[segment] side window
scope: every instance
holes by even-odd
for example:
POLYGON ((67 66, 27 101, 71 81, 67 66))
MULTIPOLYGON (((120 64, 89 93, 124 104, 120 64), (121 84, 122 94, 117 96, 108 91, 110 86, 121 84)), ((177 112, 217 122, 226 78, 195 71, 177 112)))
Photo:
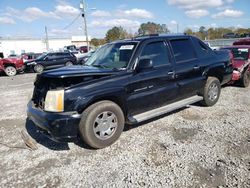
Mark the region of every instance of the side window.
POLYGON ((54 53, 52 56, 53 59, 58 59, 62 57, 62 53, 54 53))
POLYGON ((47 54, 45 58, 46 59, 48 60, 51 59, 51 54, 47 54))
POLYGON ((210 56, 211 49, 210 48, 207 44, 200 40, 196 38, 194 38, 192 39, 195 44, 196 48, 198 54, 197 54, 199 57, 204 58, 208 56, 210 56))
POLYGON ((199 46, 202 50, 207 51, 208 50, 208 46, 204 43, 200 41, 199 42, 199 46))
POLYGON ((179 63, 177 62, 187 61, 191 59, 195 58, 195 51, 194 51, 192 42, 188 39, 180 39, 176 40, 172 40, 170 41, 173 51, 176 62, 179 63))
POLYGON ((163 41, 159 42, 155 42, 147 44, 142 51, 141 55, 141 59, 148 58, 152 60, 154 66, 156 66, 165 65, 170 63, 167 49, 163 41))
POLYGON ((64 53, 56 53, 57 58, 62 58, 64 55, 64 53))

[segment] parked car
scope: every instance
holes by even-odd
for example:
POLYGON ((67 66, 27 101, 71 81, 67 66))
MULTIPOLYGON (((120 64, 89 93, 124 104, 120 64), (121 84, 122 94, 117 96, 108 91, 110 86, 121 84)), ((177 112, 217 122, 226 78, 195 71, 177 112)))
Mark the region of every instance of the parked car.
POLYGON ((24 62, 28 61, 32 61, 36 59, 41 55, 43 54, 41 53, 35 53, 29 52, 31 53, 23 53, 22 56, 24 62))
POLYGON ((80 52, 83 53, 87 53, 88 51, 88 47, 86 46, 80 46, 79 49, 80 52))
POLYGON ((47 53, 43 54, 36 59, 32 61, 25 62, 25 69, 26 71, 30 70, 34 70, 35 72, 40 73, 44 71, 46 69, 52 69, 59 68, 65 66, 69 66, 77 64, 77 62, 76 58, 73 53, 67 52, 54 52, 52 53, 47 53))
POLYGON ((250 45, 250 38, 245 38, 247 39, 241 39, 234 42, 233 45, 250 45))
POLYGON ((82 54, 82 56, 79 56, 78 59, 78 63, 82 65, 84 65, 87 61, 94 53, 96 51, 90 51, 87 53, 82 54))
POLYGON ((9 58, 0 58, 0 72, 4 72, 7 76, 14 76, 19 72, 23 71, 24 67, 23 59, 19 57, 11 57, 9 58))
POLYGON ((233 83, 237 81, 244 87, 248 87, 250 82, 250 45, 233 45, 235 46, 231 46, 222 48, 223 49, 230 50, 232 54, 233 58, 233 63, 232 63, 234 71, 233 69, 232 83, 233 83))
POLYGON ((67 45, 69 46, 64 46, 64 51, 71 51, 69 52, 73 51, 77 51, 77 49, 75 45, 67 45))
POLYGON ((223 38, 228 38, 226 39, 233 38, 238 38, 239 36, 239 34, 235 33, 237 34, 233 33, 227 33, 223 35, 223 38))
POLYGON ((193 103, 200 102, 206 106, 213 106, 218 101, 221 90, 221 85, 230 81, 232 76, 232 67, 228 51, 213 51, 209 47, 196 37, 185 35, 158 35, 156 36, 147 36, 141 37, 109 43, 101 47, 90 57, 85 66, 75 66, 70 68, 66 67, 61 69, 47 71, 37 75, 32 99, 28 104, 27 114, 29 119, 33 121, 40 131, 52 139, 59 141, 73 141, 80 136, 87 144, 94 148, 102 148, 110 145, 118 139, 124 128, 124 124, 135 124, 164 114, 193 103))

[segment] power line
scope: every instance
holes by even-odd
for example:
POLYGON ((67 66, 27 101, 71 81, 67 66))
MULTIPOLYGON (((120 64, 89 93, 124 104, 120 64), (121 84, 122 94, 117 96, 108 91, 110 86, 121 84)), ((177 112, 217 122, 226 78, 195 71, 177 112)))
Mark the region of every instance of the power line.
POLYGON ((69 24, 65 26, 62 30, 64 30, 68 28, 76 22, 77 20, 81 15, 81 13, 77 15, 69 24))

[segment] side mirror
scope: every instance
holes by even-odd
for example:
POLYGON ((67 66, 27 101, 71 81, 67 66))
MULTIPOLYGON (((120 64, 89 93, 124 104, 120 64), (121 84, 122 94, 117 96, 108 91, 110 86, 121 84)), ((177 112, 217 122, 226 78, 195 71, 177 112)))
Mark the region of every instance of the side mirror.
POLYGON ((139 71, 153 68, 153 63, 151 59, 140 59, 137 65, 137 69, 136 67, 137 71, 139 71))
POLYGON ((45 59, 43 60, 48 60, 50 58, 47 56, 43 58, 45 59))

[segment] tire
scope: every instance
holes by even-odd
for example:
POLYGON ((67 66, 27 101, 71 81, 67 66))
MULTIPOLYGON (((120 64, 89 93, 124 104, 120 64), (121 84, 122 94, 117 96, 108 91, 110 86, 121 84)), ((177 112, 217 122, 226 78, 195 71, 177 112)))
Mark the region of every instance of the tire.
POLYGON ((65 66, 73 66, 73 64, 70 60, 69 62, 66 62, 65 66))
POLYGON ((95 103, 90 106, 83 112, 79 127, 80 134, 83 140, 86 143, 93 148, 98 149, 103 148, 109 146, 115 142, 120 136, 124 128, 124 115, 120 107, 116 104, 110 101, 101 101, 96 103, 95 103))
POLYGON ((207 81, 206 82, 205 86, 203 90, 203 101, 201 101, 201 104, 205 106, 212 106, 216 104, 219 98, 221 91, 221 85, 219 80, 215 77, 208 77, 207 81))
POLYGON ((7 66, 5 69, 5 71, 6 75, 12 77, 10 76, 15 76, 17 73, 17 71, 15 67, 13 66, 7 66))
POLYGON ((43 65, 39 64, 38 64, 34 66, 34 70, 36 73, 40 73, 43 72, 44 68, 43 65))
POLYGON ((248 87, 250 83, 250 71, 249 73, 248 69, 246 69, 243 74, 241 80, 240 78, 240 83, 242 87, 248 87))

